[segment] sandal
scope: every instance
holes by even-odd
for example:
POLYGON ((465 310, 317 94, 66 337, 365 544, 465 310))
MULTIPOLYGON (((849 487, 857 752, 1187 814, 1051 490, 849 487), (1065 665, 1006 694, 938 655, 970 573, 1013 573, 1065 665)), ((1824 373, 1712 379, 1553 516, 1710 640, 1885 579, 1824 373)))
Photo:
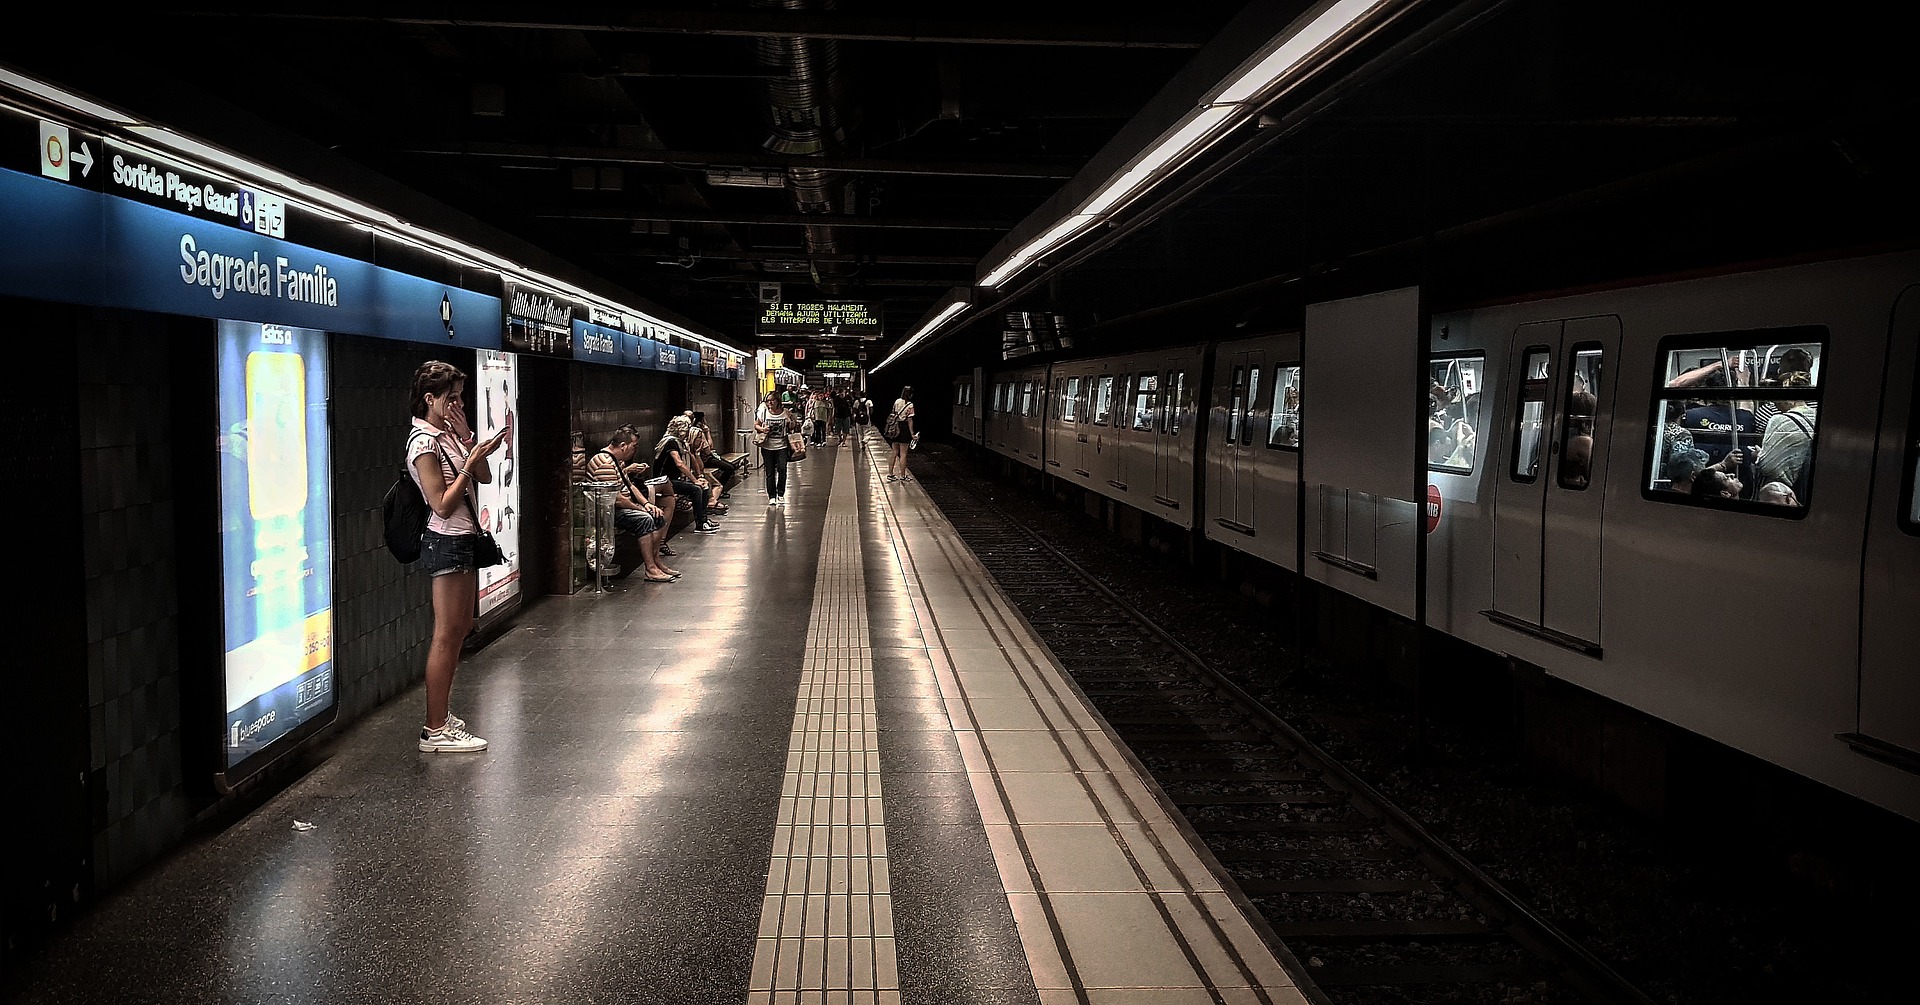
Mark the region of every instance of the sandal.
POLYGON ((644 581, 658 583, 668 583, 673 582, 678 578, 675 576, 660 576, 649 571, 643 577, 644 581))

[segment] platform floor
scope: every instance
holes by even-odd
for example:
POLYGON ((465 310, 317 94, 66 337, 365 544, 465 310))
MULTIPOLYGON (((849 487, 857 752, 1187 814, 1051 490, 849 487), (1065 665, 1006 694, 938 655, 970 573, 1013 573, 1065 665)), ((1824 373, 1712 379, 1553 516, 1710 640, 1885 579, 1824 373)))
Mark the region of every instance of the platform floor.
POLYGON ((416 688, 329 739, 330 758, 239 823, 181 851, 95 909, 4 977, 9 1002, 208 1002, 1139 1003, 1242 1005, 1306 1001, 1183 827, 914 482, 885 482, 885 443, 816 448, 791 474, 787 507, 767 509, 758 469, 735 491, 720 535, 675 537, 680 583, 625 581, 612 591, 546 599, 522 612, 509 632, 462 665, 452 704, 493 747, 483 754, 418 754, 413 746, 425 699, 416 688))

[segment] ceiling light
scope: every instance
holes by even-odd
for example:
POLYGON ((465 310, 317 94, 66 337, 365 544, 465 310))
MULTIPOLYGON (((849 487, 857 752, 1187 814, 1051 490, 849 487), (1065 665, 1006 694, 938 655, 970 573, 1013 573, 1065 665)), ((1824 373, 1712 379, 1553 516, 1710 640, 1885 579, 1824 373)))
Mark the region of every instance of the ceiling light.
POLYGON ((1294 78, 1303 67, 1310 69, 1332 44, 1394 0, 1336 0, 1316 15, 1295 20, 1209 99, 1192 110, 1064 220, 1008 257, 982 279, 981 286, 997 287, 1035 261, 1147 191, 1254 116, 1279 85, 1294 78))

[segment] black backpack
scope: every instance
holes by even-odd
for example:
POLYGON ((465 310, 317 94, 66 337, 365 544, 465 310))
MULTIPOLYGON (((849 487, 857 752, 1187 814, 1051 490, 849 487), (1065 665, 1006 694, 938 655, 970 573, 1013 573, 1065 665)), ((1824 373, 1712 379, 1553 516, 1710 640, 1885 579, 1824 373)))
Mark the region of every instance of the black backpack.
POLYGON ((410 564, 420 557, 423 538, 431 511, 420 488, 415 484, 409 472, 403 469, 402 473, 388 488, 383 499, 382 508, 385 544, 391 555, 402 564, 410 564))

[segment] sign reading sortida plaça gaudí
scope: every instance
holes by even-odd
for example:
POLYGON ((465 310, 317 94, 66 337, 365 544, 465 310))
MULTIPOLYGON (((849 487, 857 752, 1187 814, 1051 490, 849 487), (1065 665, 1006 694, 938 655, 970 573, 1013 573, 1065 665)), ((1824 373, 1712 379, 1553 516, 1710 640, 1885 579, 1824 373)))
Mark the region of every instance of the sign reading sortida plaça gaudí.
POLYGON ((870 303, 851 301, 795 301, 766 305, 756 325, 756 332, 762 334, 788 332, 814 333, 818 332, 859 333, 880 331, 881 324, 870 303))

